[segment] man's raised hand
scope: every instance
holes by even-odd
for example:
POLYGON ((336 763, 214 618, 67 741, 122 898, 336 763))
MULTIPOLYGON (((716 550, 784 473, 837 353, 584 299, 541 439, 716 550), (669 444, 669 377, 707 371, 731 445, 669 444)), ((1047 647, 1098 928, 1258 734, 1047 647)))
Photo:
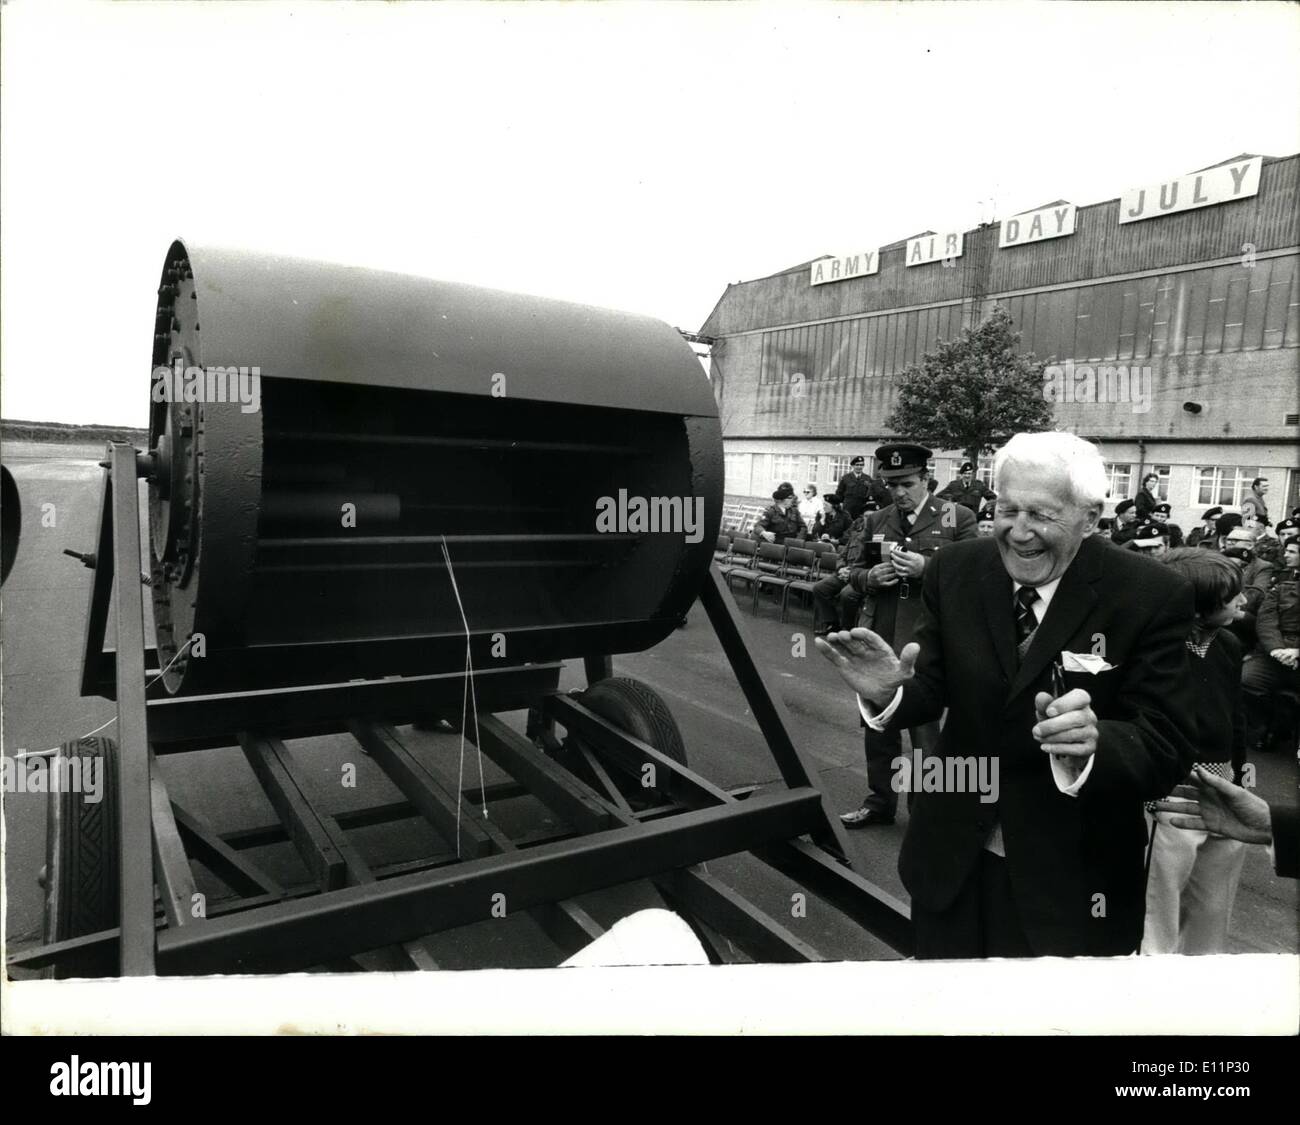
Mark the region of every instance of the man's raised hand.
POLYGON ((879 708, 888 705, 898 687, 912 678, 920 648, 915 642, 906 645, 899 656, 895 656, 892 647, 877 634, 866 628, 855 628, 815 638, 815 645, 838 670, 845 681, 863 700, 879 708))

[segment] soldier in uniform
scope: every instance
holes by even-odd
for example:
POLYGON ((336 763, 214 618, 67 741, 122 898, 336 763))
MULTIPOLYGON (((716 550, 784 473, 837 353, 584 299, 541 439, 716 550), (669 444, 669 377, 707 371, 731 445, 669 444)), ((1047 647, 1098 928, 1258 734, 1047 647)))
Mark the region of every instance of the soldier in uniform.
POLYGON ((1248 750, 1271 750, 1272 733, 1289 730, 1294 707, 1284 693, 1300 691, 1300 544, 1288 538, 1281 566, 1275 571, 1275 579, 1260 606, 1257 618, 1258 648, 1247 657, 1242 674, 1243 701, 1245 710, 1248 750))
POLYGON ((757 519, 754 529, 756 536, 768 542, 781 542, 788 538, 806 538, 806 528, 795 505, 795 490, 790 482, 782 482, 772 495, 773 503, 757 519))
POLYGON ((1117 505, 1115 511, 1115 524, 1112 533, 1112 542, 1118 545, 1123 545, 1133 538, 1138 526, 1136 503, 1133 499, 1126 499, 1117 505))
POLYGON ((864 471, 865 459, 861 456, 856 456, 850 460, 850 472, 840 478, 835 494, 852 520, 857 519, 863 512, 868 502, 875 501, 878 505, 889 502, 887 492, 882 496, 882 485, 866 475, 864 471))
MULTIPOLYGON (((929 558, 945 543, 977 537, 974 512, 956 502, 939 500, 927 492, 929 449, 912 443, 889 443, 876 450, 877 465, 892 494, 892 504, 863 518, 861 531, 851 540, 850 553, 856 542, 858 564, 852 568, 847 584, 871 598, 873 611, 872 629, 899 652, 910 641, 921 604, 921 580, 929 558)), ((878 732, 866 727, 864 736, 869 792, 861 807, 840 817, 848 828, 860 828, 893 823, 898 799, 892 785, 894 761, 901 753, 901 734, 897 731, 878 732)), ((937 722, 909 732, 914 747, 933 746, 938 734, 937 722)))
POLYGON ((845 536, 846 548, 840 555, 837 573, 816 583, 813 590, 815 635, 825 636, 833 631, 853 627, 857 624, 859 612, 866 593, 863 554, 865 549, 863 535, 867 516, 876 511, 874 501, 868 501, 866 510, 850 524, 845 536))
POLYGON ((841 476, 836 489, 835 495, 851 519, 856 519, 861 513, 863 505, 871 495, 871 480, 864 473, 865 459, 861 456, 854 456, 850 462, 850 472, 841 476))
POLYGON ((1205 511, 1201 518, 1201 526, 1193 530, 1188 536, 1186 545, 1190 547, 1203 547, 1212 548, 1217 546, 1217 533, 1215 525, 1218 518, 1223 515, 1223 507, 1216 506, 1205 511))
POLYGON ((817 516, 812 528, 810 536, 814 541, 823 540, 838 543, 844 542, 848 534, 852 521, 833 493, 827 493, 822 496, 824 504, 823 511, 817 516))
POLYGON ((978 513, 982 507, 989 505, 996 499, 996 495, 982 482, 975 478, 973 462, 965 461, 960 465, 957 478, 936 494, 938 501, 948 500, 962 505, 974 513, 978 513))
POLYGON ((1168 546, 1171 550, 1184 546, 1182 529, 1176 524, 1170 523, 1171 505, 1167 502, 1162 502, 1155 505, 1150 516, 1151 522, 1158 524, 1168 538, 1168 546))
POLYGON ((1137 524, 1133 536, 1122 546, 1157 559, 1163 559, 1169 548, 1169 541, 1167 533, 1163 527, 1154 521, 1147 521, 1137 524))

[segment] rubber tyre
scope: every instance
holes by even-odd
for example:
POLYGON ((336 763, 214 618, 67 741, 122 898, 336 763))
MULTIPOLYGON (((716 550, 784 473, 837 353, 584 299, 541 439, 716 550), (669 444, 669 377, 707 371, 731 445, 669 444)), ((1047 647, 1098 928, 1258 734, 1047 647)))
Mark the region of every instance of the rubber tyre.
MULTIPOLYGON (((662 698, 652 689, 640 681, 626 677, 611 677, 600 681, 575 696, 576 701, 620 728, 633 737, 648 744, 680 764, 687 765, 685 746, 679 727, 662 698)), ((633 810, 671 802, 670 789, 645 788, 638 781, 615 769, 606 769, 633 810)), ((586 764, 575 751, 576 763, 570 766, 581 775, 589 774, 586 764)), ((589 778, 598 792, 603 789, 593 778, 589 778)))
MULTIPOLYGON (((49 794, 46 847, 46 877, 43 933, 46 943, 83 936, 118 926, 120 913, 119 797, 117 783, 117 747, 114 740, 103 737, 90 737, 62 744, 61 755, 102 759, 103 797, 98 803, 87 802, 79 792, 53 792, 49 794)), ((59 964, 43 971, 45 976, 57 978, 119 976, 117 945, 106 951, 86 953, 62 959, 59 964)))

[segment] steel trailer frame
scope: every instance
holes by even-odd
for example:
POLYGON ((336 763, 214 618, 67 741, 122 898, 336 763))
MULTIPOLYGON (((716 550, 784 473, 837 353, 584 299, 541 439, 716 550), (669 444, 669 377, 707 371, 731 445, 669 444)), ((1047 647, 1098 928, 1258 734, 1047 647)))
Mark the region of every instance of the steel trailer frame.
MULTIPOLYGON (((756 961, 822 961, 818 951, 700 866, 706 860, 747 851, 822 899, 905 956, 912 950, 908 907, 853 870, 843 829, 788 730, 783 706, 749 650, 739 614, 713 565, 699 596, 786 785, 782 793, 728 792, 558 690, 560 662, 478 671, 479 748, 514 780, 462 793, 462 803, 404 746, 395 726, 462 697, 463 674, 427 675, 206 696, 170 697, 145 681, 157 668, 156 650, 146 646, 141 588, 138 481, 148 464, 131 444, 112 443, 105 473, 83 659, 82 692, 117 700, 120 925, 10 955, 9 968, 44 969, 71 955, 116 948, 122 976, 358 968, 361 954, 382 968, 437 968, 415 939, 487 918, 492 894, 505 893, 512 911, 526 909, 567 956, 604 932, 573 896, 646 878, 692 925, 715 961, 721 959, 711 938, 722 935, 756 961), (170 799, 156 761, 159 756, 239 744, 281 822, 222 836, 170 799), (405 800, 345 814, 329 814, 313 797, 282 740, 336 732, 349 732, 395 784, 405 800), (445 839, 460 839, 460 850, 371 870, 347 839, 347 829, 420 815, 445 839), (524 706, 542 729, 558 723, 582 740, 581 754, 601 786, 595 788, 490 713, 524 706), (473 809, 473 800, 524 794, 535 795, 567 828, 513 840, 473 809), (240 854, 246 847, 290 839, 313 877, 314 887, 285 889, 240 854), (668 781, 657 788, 666 803, 634 811, 610 777, 621 772, 636 778, 648 762, 668 781), (193 856, 240 896, 214 904, 206 917, 192 918, 193 856), (105 629, 114 592, 117 646, 105 652, 105 629)), ((609 657, 586 657, 588 682, 610 675, 609 657)))

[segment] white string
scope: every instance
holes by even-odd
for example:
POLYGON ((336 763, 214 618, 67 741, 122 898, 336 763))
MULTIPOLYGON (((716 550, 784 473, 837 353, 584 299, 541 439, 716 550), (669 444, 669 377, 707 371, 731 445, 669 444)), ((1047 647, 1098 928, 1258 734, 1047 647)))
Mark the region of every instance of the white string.
MULTIPOLYGON (((163 677, 177 660, 181 657, 194 641, 193 635, 160 672, 152 679, 146 682, 146 690, 163 677)), ((59 753, 62 747, 55 747, 44 751, 34 752, 24 752, 14 755, 14 760, 46 756, 59 753)), ((81 735, 74 741, 78 741, 92 736, 117 721, 116 715, 94 729, 81 735)))
POLYGON ((466 722, 471 706, 474 720, 474 741, 479 767, 482 812, 485 819, 489 816, 486 800, 481 750, 478 745, 480 736, 477 710, 476 691, 474 686, 471 644, 471 635, 449 550, 443 534, 441 548, 465 632, 466 644, 466 659, 465 686, 463 692, 457 794, 457 826, 456 847, 458 858, 460 853, 461 804, 463 783, 466 722))

